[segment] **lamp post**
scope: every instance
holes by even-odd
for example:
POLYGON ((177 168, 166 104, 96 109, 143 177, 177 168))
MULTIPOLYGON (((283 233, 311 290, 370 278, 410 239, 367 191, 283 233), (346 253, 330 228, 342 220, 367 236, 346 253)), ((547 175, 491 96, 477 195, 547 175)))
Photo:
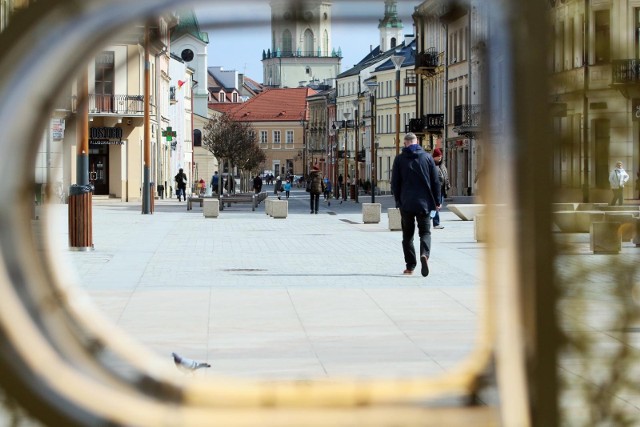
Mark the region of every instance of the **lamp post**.
POLYGON ((307 163, 306 130, 306 122, 305 118, 300 119, 300 123, 302 127, 303 141, 302 146, 303 144, 303 157, 303 175, 306 180, 307 174, 307 163))
POLYGON ((353 100, 352 103, 354 107, 355 134, 355 145, 354 149, 355 169, 354 175, 355 183, 355 202, 358 203, 358 196, 359 174, 359 164, 358 160, 359 144, 359 123, 358 125, 359 117, 359 98, 353 100))
POLYGON ((395 55, 391 57, 391 58, 396 70, 396 133, 395 143, 396 149, 396 156, 400 155, 399 154, 400 148, 399 140, 400 114, 399 110, 400 90, 400 72, 401 66, 405 59, 404 56, 395 55))
POLYGON ((343 181, 344 185, 343 192, 344 190, 343 196, 343 200, 346 201, 347 199, 348 180, 347 178, 348 174, 347 153, 348 145, 347 136, 348 120, 350 116, 350 112, 343 112, 344 122, 344 131, 345 135, 344 142, 345 142, 343 154, 344 158, 344 172, 343 181))
POLYGON ((371 124, 370 149, 371 155, 371 203, 375 203, 376 172, 376 156, 375 133, 376 126, 375 95, 378 83, 373 81, 367 81, 366 83, 369 93, 371 108, 370 118, 371 124))

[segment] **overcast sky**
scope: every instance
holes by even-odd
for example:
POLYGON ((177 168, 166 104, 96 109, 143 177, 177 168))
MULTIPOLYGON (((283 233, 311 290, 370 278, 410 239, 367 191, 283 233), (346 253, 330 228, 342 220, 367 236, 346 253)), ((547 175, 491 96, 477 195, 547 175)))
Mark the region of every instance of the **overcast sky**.
MULTIPOLYGON (((221 66, 226 70, 235 69, 262 84, 262 52, 271 46, 270 25, 270 9, 268 0, 237 0, 233 2, 216 2, 213 6, 195 8, 201 30, 209 34, 208 58, 209 66, 221 66)), ((369 51, 371 46, 377 47, 379 37, 378 22, 384 15, 384 0, 334 0, 332 8, 333 21, 332 26, 332 49, 341 48, 343 57, 341 71, 345 71, 361 60, 369 51)), ((413 25, 411 14, 420 1, 398 0, 398 12, 404 26, 403 34, 413 34, 413 25)))

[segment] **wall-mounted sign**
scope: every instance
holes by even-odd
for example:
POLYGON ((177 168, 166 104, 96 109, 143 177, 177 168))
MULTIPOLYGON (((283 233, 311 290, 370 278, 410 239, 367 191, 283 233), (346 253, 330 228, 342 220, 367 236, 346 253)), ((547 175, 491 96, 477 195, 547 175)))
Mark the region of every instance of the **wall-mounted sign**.
POLYGON ((91 127, 89 130, 89 144, 94 145, 107 145, 111 144, 116 145, 122 145, 122 129, 117 127, 91 127))
POLYGON ((632 100, 632 121, 640 121, 640 99, 635 98, 633 99, 632 100))
POLYGON ((64 139, 65 124, 65 120, 63 119, 51 119, 51 135, 53 140, 55 141, 59 141, 64 139))

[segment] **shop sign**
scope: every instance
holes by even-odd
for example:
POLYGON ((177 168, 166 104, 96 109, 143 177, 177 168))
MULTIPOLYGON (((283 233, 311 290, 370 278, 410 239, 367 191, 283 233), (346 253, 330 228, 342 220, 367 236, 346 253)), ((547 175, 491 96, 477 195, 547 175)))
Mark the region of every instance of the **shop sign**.
POLYGON ((89 144, 94 145, 122 145, 122 128, 114 127, 91 127, 89 130, 89 144))

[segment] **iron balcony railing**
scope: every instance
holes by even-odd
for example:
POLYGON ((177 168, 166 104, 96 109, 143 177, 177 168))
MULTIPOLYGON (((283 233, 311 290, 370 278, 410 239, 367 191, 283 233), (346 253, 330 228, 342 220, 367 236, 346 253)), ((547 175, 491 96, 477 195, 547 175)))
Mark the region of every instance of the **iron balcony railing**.
POLYGON ((465 128, 465 129, 472 128, 479 128, 481 122, 480 117, 481 109, 479 104, 466 104, 464 105, 460 105, 455 107, 454 112, 454 127, 465 128))
POLYGON ((425 123, 425 119, 424 117, 422 118, 414 118, 409 120, 408 129, 409 132, 418 133, 423 133, 424 131, 425 123))
POLYGON ((415 66, 416 73, 430 75, 434 74, 436 69, 439 65, 439 58, 437 53, 436 48, 432 47, 427 49, 423 52, 416 53, 415 66))
POLYGON ((283 51, 277 50, 273 51, 269 50, 263 52, 263 59, 278 58, 307 57, 322 57, 326 58, 331 57, 341 58, 342 56, 340 51, 333 51, 330 53, 323 52, 319 50, 313 51, 305 51, 301 50, 291 51, 283 51))
POLYGON ((426 119, 425 128, 427 132, 441 132, 444 128, 444 114, 427 114, 426 119))
POLYGON ((621 84, 640 83, 640 59, 625 59, 621 60, 616 60, 612 61, 612 84, 621 84))
MULTIPOLYGON (((132 116, 141 116, 144 112, 144 95, 102 95, 90 94, 88 98, 89 110, 89 114, 108 114, 132 116)), ((76 96, 73 97, 73 110, 76 110, 78 100, 76 96)), ((151 98, 151 109, 154 110, 153 98, 151 98)))

